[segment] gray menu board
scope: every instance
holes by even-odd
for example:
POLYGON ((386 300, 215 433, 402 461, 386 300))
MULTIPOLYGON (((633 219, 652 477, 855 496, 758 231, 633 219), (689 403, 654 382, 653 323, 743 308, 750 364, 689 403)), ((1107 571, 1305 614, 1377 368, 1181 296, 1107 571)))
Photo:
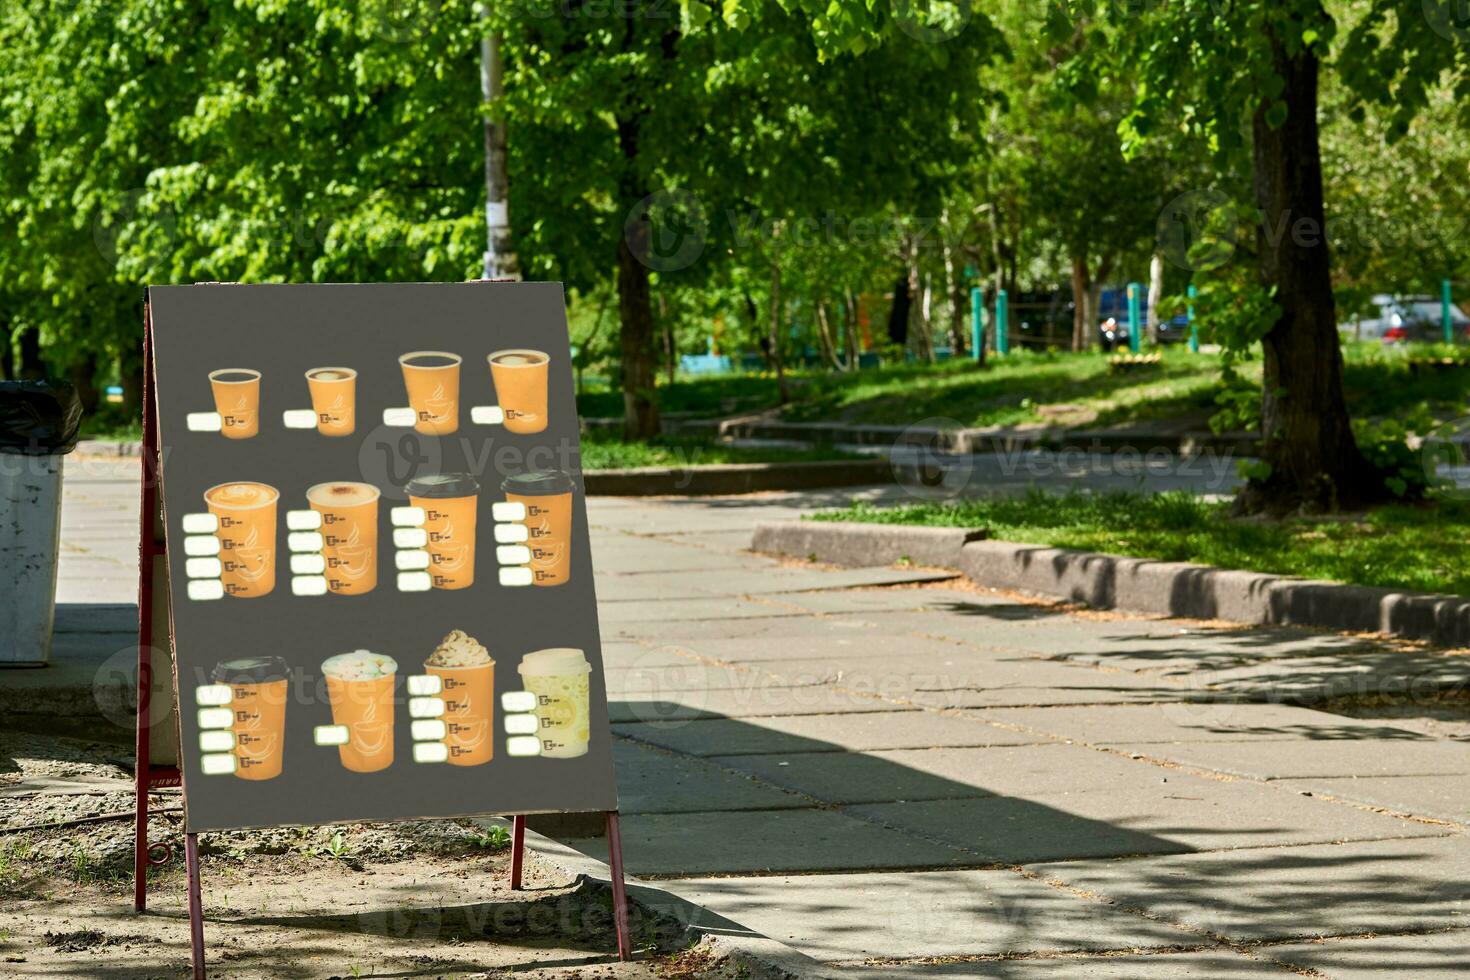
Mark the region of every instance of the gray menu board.
POLYGON ((151 288, 149 295, 187 826, 190 831, 354 820, 617 809, 563 294, 559 283, 311 285, 205 285, 151 288))

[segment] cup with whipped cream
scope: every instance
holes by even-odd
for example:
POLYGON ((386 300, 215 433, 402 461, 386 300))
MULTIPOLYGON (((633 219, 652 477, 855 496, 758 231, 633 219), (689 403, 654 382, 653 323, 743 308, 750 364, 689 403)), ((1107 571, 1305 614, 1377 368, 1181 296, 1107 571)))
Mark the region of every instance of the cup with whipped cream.
POLYGON ((448 762, 453 765, 474 766, 489 762, 493 755, 494 661, 485 647, 463 631, 456 629, 444 637, 425 662, 426 673, 441 678, 441 699, 445 702, 444 720, 446 728, 445 743, 448 749, 448 762))

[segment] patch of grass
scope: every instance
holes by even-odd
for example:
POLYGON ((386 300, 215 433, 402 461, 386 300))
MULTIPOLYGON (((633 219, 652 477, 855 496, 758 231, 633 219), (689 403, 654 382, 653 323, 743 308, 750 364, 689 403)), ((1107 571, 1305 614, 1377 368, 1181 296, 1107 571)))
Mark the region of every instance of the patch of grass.
POLYGON ((487 850, 502 850, 510 847, 513 839, 510 831, 502 826, 496 825, 488 827, 485 832, 476 836, 473 842, 476 847, 487 850))
POLYGON ((882 508, 864 504, 812 516, 816 520, 988 528, 995 539, 1140 557, 1393 588, 1470 595, 1470 563, 1464 562, 1464 542, 1470 538, 1470 502, 1445 501, 1423 506, 1396 505, 1361 514, 1292 519, 1281 522, 1230 518, 1228 502, 1212 501, 1182 491, 1149 495, 1132 492, 1052 494, 1034 490, 1023 496, 882 508))
POLYGON ((848 455, 826 447, 803 450, 780 448, 737 448, 690 437, 660 437, 652 440, 624 443, 615 436, 603 433, 590 433, 583 436, 581 444, 581 462, 584 470, 647 467, 683 467, 731 463, 802 462, 852 458, 848 455))

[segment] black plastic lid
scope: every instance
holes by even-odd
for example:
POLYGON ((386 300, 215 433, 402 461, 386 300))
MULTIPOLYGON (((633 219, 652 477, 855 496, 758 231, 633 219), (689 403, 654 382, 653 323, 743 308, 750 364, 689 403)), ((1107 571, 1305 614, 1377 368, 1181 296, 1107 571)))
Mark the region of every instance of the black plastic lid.
POLYGON ((238 659, 218 664, 213 673, 214 681, 220 683, 241 683, 254 684, 287 679, 290 671, 282 657, 270 656, 238 659))
POLYGON ((447 473, 431 475, 415 478, 408 483, 405 489, 410 496, 432 499, 457 498, 478 495, 481 486, 470 473, 447 473))
POLYGON ((501 489, 507 493, 524 496, 544 496, 565 494, 573 490, 572 478, 566 473, 559 470, 539 470, 508 476, 502 484, 501 489))

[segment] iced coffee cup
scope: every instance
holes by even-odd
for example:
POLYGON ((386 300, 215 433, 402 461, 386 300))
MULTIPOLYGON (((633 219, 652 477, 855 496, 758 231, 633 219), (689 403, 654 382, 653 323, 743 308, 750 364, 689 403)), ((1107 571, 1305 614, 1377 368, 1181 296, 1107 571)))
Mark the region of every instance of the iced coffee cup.
POLYGON ((544 431, 548 423, 548 373, 549 355, 541 351, 522 349, 509 349, 487 355, 499 405, 504 413, 504 426, 510 433, 532 434, 544 431))
POLYGON ((379 489, 369 484, 346 482, 316 484, 307 490, 306 496, 310 507, 322 515, 321 533, 324 540, 325 575, 329 589, 333 594, 358 595, 372 591, 376 585, 379 489))
POLYGON ((288 690, 288 668, 281 657, 258 657, 234 660, 218 664, 213 673, 213 682, 231 687, 230 708, 234 716, 232 730, 235 740, 236 776, 248 780, 269 780, 282 772, 285 713, 288 690))
POLYGON ((204 493, 207 510, 218 519, 217 536, 220 542, 220 560, 223 566, 222 581, 227 595, 243 598, 260 597, 272 591, 275 581, 276 536, 278 490, 265 484, 249 482, 232 482, 212 487, 204 493))
POLYGON ((305 372, 319 433, 329 437, 339 437, 351 435, 355 428, 355 392, 357 373, 355 369, 338 367, 324 367, 305 372))
POLYGON ((421 351, 402 355, 399 359, 409 402, 416 416, 415 430, 423 434, 439 436, 453 434, 458 429, 461 356, 452 353, 433 351, 421 351))
POLYGON ((227 439, 242 439, 254 437, 259 431, 260 372, 250 369, 222 369, 211 372, 209 376, 217 411, 222 421, 222 433, 227 439))
POLYGON ((441 697, 445 704, 446 745, 448 749, 448 762, 453 765, 472 766, 489 762, 493 754, 494 662, 485 647, 462 631, 454 630, 445 637, 425 662, 426 673, 441 678, 441 697))
POLYGON ((589 679, 591 668, 582 650, 570 648, 553 648, 528 653, 518 667, 524 688, 536 695, 539 734, 542 744, 541 756, 555 758, 571 758, 585 755, 588 749, 590 723, 589 679))
POLYGON ((479 484, 470 474, 452 473, 420 477, 410 481, 406 488, 411 504, 424 510, 426 517, 424 526, 428 539, 426 549, 430 557, 430 572, 434 588, 450 590, 468 588, 474 581, 475 545, 479 484))
POLYGON ((509 476, 501 485, 507 502, 518 502, 525 505, 533 581, 536 586, 558 586, 568 581, 570 573, 570 546, 572 527, 572 480, 568 474, 557 470, 544 470, 509 476))
POLYGON ((342 766, 353 772, 375 772, 390 767, 394 758, 394 693, 397 665, 393 658, 363 650, 331 656, 321 666, 326 679, 333 723, 348 728, 348 741, 338 747, 342 766))

